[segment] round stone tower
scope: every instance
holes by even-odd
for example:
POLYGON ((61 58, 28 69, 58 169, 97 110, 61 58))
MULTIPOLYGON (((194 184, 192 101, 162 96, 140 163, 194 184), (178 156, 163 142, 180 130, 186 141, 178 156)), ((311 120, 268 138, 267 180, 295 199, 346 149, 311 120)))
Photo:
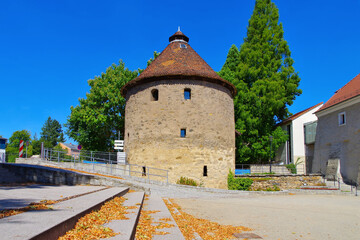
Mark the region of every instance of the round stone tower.
POLYGON ((235 131, 233 97, 236 93, 235 86, 218 76, 215 72, 188 44, 189 38, 179 30, 169 38, 170 43, 156 59, 135 79, 126 84, 121 90, 122 95, 126 98, 125 121, 125 148, 128 163, 169 170, 169 183, 175 183, 181 176, 193 179, 205 187, 227 188, 227 175, 230 169, 234 172, 235 164, 235 131))

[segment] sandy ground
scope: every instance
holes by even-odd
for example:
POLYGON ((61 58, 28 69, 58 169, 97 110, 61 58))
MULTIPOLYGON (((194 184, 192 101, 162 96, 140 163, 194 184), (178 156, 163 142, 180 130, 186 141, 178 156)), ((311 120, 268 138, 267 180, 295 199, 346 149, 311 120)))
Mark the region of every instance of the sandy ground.
POLYGON ((268 195, 264 196, 252 196, 233 198, 179 198, 174 201, 181 206, 184 211, 197 217, 215 221, 221 224, 225 224, 243 226, 252 228, 254 233, 260 236, 264 239, 275 240, 279 239, 284 240, 300 239, 313 240, 325 240, 329 239, 344 240, 360 240, 360 198, 353 195, 276 195, 268 195))

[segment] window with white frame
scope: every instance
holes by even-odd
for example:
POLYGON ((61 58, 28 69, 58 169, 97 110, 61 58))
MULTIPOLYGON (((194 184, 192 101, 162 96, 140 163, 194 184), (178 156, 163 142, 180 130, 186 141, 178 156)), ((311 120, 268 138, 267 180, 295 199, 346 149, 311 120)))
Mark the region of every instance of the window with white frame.
POLYGON ((346 123, 346 113, 344 112, 342 112, 338 114, 338 118, 339 126, 345 125, 346 123))

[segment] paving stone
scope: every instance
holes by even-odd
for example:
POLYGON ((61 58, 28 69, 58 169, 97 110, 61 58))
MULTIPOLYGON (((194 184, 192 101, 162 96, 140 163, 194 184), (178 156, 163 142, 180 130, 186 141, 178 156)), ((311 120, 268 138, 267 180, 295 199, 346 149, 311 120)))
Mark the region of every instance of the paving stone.
POLYGON ((143 203, 144 197, 144 192, 130 192, 132 193, 128 193, 124 196, 126 199, 123 204, 123 206, 135 206, 138 208, 134 209, 129 209, 128 211, 129 213, 125 216, 129 219, 123 220, 114 220, 106 224, 103 225, 106 227, 108 227, 112 229, 116 233, 120 232, 120 234, 113 237, 106 239, 113 240, 127 240, 134 239, 136 230, 136 227, 140 214, 141 207, 143 203))
POLYGON ((72 229, 79 218, 90 212, 94 209, 98 209, 105 202, 118 195, 125 194, 128 190, 128 188, 110 188, 69 200, 53 205, 53 210, 49 210, 31 211, 16 215, 0 219, 0 225, 1 239, 4 240, 29 239, 33 238, 38 240, 41 239, 56 239, 64 234, 69 230, 72 229))
POLYGON ((151 211, 160 211, 155 213, 151 214, 152 217, 154 222, 160 222, 160 219, 164 218, 168 218, 172 220, 171 221, 167 221, 166 223, 174 225, 174 227, 170 228, 166 228, 158 230, 158 231, 163 232, 167 232, 170 234, 162 235, 154 235, 153 238, 155 240, 180 240, 185 239, 182 234, 180 230, 164 202, 163 201, 161 197, 155 194, 151 194, 145 202, 147 204, 142 207, 146 210, 151 211))

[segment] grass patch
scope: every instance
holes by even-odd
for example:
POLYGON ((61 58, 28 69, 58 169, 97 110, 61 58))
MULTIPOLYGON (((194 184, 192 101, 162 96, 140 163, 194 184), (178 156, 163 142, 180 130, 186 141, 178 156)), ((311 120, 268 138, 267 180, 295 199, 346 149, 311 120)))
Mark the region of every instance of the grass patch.
POLYGON ((179 178, 181 179, 177 180, 177 184, 183 185, 194 186, 198 186, 202 185, 200 184, 194 180, 190 178, 185 177, 181 177, 179 178))

